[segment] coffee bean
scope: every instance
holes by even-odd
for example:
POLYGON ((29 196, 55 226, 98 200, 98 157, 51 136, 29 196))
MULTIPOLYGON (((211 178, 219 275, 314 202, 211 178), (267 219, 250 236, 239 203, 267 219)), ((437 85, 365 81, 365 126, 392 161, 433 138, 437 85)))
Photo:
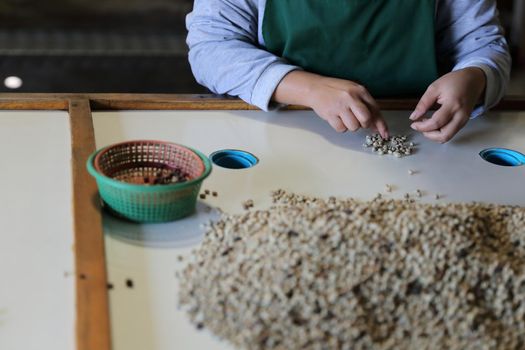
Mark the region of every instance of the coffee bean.
POLYGON ((202 244, 195 250, 179 275, 179 302, 197 328, 205 327, 238 348, 255 349, 468 349, 522 349, 524 344, 525 314, 525 208, 477 203, 456 203, 438 204, 410 203, 415 200, 407 193, 408 201, 376 198, 372 201, 362 201, 350 198, 313 198, 277 190, 272 193, 272 207, 235 214, 222 213, 220 219, 207 225, 202 244))

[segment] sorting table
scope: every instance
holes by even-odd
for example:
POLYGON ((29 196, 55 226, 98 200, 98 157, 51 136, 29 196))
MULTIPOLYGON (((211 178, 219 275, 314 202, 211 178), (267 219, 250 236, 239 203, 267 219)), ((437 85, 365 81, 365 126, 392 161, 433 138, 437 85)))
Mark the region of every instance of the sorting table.
POLYGON ((468 202, 475 201, 525 206, 525 166, 507 167, 489 163, 479 156, 480 151, 494 146, 525 152, 525 107, 520 99, 510 99, 497 110, 472 121, 449 143, 441 145, 427 140, 409 128, 408 114, 415 101, 381 101, 383 107, 397 110, 383 112, 393 134, 409 134, 416 147, 415 154, 406 157, 378 156, 362 145, 368 132, 337 134, 311 111, 295 109, 268 113, 252 110, 239 101, 205 97, 163 96, 68 95, 38 96, 5 96, 0 102, 3 108, 31 108, 39 111, 0 111, 0 132, 4 162, 1 205, 2 224, 0 270, 5 287, 0 288, 0 349, 70 349, 75 341, 78 349, 88 349, 95 336, 102 349, 232 349, 230 345, 216 338, 206 330, 197 330, 177 305, 178 284, 175 275, 183 266, 192 249, 198 247, 204 233, 202 225, 218 215, 214 207, 233 214, 243 212, 242 202, 252 198, 257 210, 271 205, 270 191, 278 189, 320 197, 336 196, 372 199, 378 192, 389 198, 399 198, 420 189, 423 202, 468 202), (84 172, 85 157, 93 150, 118 142, 137 139, 150 139, 176 142, 193 147, 208 155, 218 150, 237 149, 251 152, 259 162, 249 169, 227 169, 216 166, 201 188, 219 193, 199 200, 195 215, 179 221, 163 224, 136 224, 117 219, 98 208, 93 185, 84 172), (79 251, 78 240, 88 235, 103 237, 104 237, 106 273, 79 271, 105 261, 90 254, 104 246, 95 244, 87 251, 79 251), (68 129, 66 112, 43 112, 42 109, 69 109, 73 130, 68 129), (109 299, 109 304, 89 298, 102 290, 109 299), (93 321, 103 319, 105 310, 112 327, 93 321), (93 131, 77 128, 92 119, 93 131), (85 219, 86 212, 102 222, 85 219), (387 184, 392 186, 392 193, 384 193, 387 184), (75 243, 75 257, 70 246, 75 243))

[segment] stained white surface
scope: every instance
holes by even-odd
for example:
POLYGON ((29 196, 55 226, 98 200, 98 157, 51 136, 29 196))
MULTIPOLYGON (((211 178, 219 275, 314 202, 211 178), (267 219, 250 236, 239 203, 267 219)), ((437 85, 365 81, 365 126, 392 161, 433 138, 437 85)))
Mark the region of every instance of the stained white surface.
POLYGON ((74 300, 74 278, 64 276, 72 273, 74 265, 71 207, 71 172, 70 165, 71 153, 68 117, 67 112, 55 112, 1 111, 0 116, 0 298, 0 350, 39 350, 44 349, 69 350, 74 348, 75 307, 74 300))
MULTIPOLYGON (((97 147, 132 139, 158 139, 186 144, 209 154, 219 149, 234 148, 251 152, 261 160, 256 167, 245 170, 227 170, 215 166, 202 188, 220 192, 217 198, 209 196, 204 202, 230 212, 242 211, 241 202, 252 198, 257 208, 264 207, 270 204, 269 191, 279 188, 315 196, 347 196, 370 199, 384 190, 385 184, 391 184, 395 190, 390 196, 401 199, 405 193, 420 189, 424 195, 421 201, 434 202, 436 192, 442 196, 441 202, 478 201, 506 204, 525 205, 525 166, 514 168, 501 167, 486 162, 477 155, 482 149, 498 146, 525 152, 525 113, 496 113, 471 121, 452 142, 440 146, 412 132, 408 125, 408 112, 385 113, 392 132, 412 135, 418 151, 412 156, 398 159, 390 156, 376 156, 362 146, 366 132, 337 134, 311 112, 294 112, 266 113, 249 111, 177 111, 135 112, 99 112, 94 114, 97 147), (408 175, 408 169, 417 170, 415 175, 408 175)), ((177 309, 177 283, 173 273, 184 264, 177 261, 177 255, 185 255, 198 244, 202 234, 199 224, 210 218, 201 202, 198 212, 194 217, 170 224, 144 225, 125 223, 108 215, 104 216, 109 277, 114 289, 110 291, 113 342, 116 350, 155 349, 229 349, 229 345, 216 339, 206 331, 197 331, 189 323, 184 313, 177 309), (127 288, 124 281, 130 277, 134 282, 134 288, 127 288)))

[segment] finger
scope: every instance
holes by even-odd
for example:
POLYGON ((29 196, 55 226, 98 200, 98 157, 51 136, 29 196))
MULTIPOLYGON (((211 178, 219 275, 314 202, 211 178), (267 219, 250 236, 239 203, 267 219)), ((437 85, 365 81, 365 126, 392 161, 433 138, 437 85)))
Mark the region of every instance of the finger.
POLYGON ((347 131, 347 128, 339 117, 333 117, 327 120, 327 121, 334 130, 341 133, 347 131))
POLYGON ((438 90, 433 86, 435 85, 430 85, 425 92, 417 104, 415 109, 411 115, 410 115, 409 119, 414 121, 420 118, 436 103, 439 96, 438 90))
POLYGON ((424 136, 434 141, 441 143, 445 143, 452 139, 452 137, 458 133, 468 122, 469 118, 469 115, 463 112, 457 112, 454 116, 450 122, 446 125, 440 129, 428 132, 423 132, 424 136))
POLYGON ((371 112, 374 119, 372 125, 372 129, 380 134, 384 139, 389 137, 388 127, 383 117, 379 106, 375 100, 366 89, 363 93, 362 97, 369 107, 371 112))
POLYGON ((340 117, 346 128, 351 131, 357 131, 361 126, 360 122, 352 112, 351 110, 347 109, 345 111, 341 112, 341 116, 340 117))
POLYGON ((444 105, 434 113, 431 118, 426 119, 418 121, 411 124, 411 127, 415 130, 422 132, 428 132, 438 130, 448 124, 452 119, 454 114, 449 106, 444 105))
POLYGON ((374 122, 374 127, 381 136, 381 137, 385 139, 389 137, 389 135, 388 128, 386 123, 382 117, 378 117, 374 122))
POLYGON ((382 117, 381 111, 379 106, 375 100, 366 89, 363 93, 362 96, 364 101, 365 101, 369 108, 372 113, 373 117, 377 118, 382 117))
POLYGON ((369 128, 372 123, 373 119, 373 117, 368 107, 362 102, 358 100, 355 99, 350 101, 349 106, 350 107, 352 112, 355 117, 359 122, 360 126, 364 128, 369 128))

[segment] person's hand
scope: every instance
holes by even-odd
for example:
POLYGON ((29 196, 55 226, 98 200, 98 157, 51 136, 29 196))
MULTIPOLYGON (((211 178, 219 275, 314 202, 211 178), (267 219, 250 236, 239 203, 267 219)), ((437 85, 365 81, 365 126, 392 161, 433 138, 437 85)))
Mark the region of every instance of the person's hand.
POLYGON ((321 118, 325 120, 338 132, 355 131, 361 128, 369 128, 380 133, 383 138, 388 138, 388 128, 381 114, 379 107, 374 99, 364 87, 351 81, 326 77, 302 71, 292 71, 281 81, 274 94, 274 100, 283 103, 303 105, 312 108, 321 118))
POLYGON ((351 131, 356 131, 362 128, 369 128, 380 133, 383 138, 388 138, 388 128, 382 116, 378 105, 366 88, 354 82, 340 79, 323 77, 317 81, 312 86, 310 106, 321 118, 325 120, 338 132, 351 131))
POLYGON ((486 78, 484 72, 479 68, 471 67, 449 73, 441 77, 430 85, 420 100, 410 118, 413 122, 410 126, 417 131, 422 132, 424 136, 434 141, 441 143, 448 142, 462 128, 466 125, 475 106, 482 100, 486 85, 486 78), (436 103, 441 107, 429 118, 424 118, 424 114, 436 103))

